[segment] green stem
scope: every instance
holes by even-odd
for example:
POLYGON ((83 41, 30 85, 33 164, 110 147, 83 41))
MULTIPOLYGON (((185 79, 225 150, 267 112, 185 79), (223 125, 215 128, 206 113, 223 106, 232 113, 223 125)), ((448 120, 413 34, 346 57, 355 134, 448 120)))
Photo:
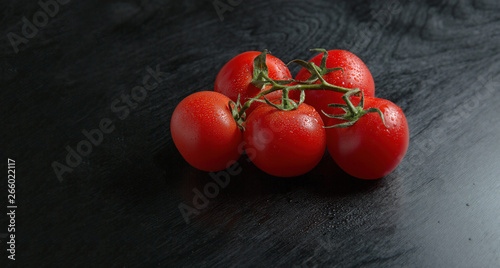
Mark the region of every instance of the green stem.
MULTIPOLYGON (((343 99, 345 103, 346 102, 348 108, 351 113, 355 115, 357 113, 357 109, 356 108, 350 100, 350 96, 352 96, 349 94, 347 94, 343 96, 342 95, 342 100, 343 99)), ((354 90, 358 90, 358 91, 360 90, 356 89, 354 90)))
POLYGON ((282 98, 284 102, 283 103, 283 107, 284 109, 288 109, 290 107, 290 103, 288 101, 289 90, 286 88, 285 87, 282 91, 282 98))
MULTIPOLYGON (((239 116, 241 117, 246 110, 250 107, 254 100, 255 99, 251 99, 247 101, 246 101, 242 107, 239 112, 239 116)), ((272 88, 268 90, 262 91, 254 98, 257 99, 263 96, 278 90, 280 89, 275 89, 273 86, 272 88)))
MULTIPOLYGON (((290 86, 286 85, 282 85, 278 83, 274 80, 270 78, 265 74, 261 74, 272 86, 272 88, 262 91, 256 96, 252 99, 246 101, 240 110, 238 115, 242 116, 245 111, 249 108, 255 99, 258 99, 265 95, 279 90, 283 90, 283 94, 285 98, 285 90, 286 92, 286 97, 288 97, 288 92, 292 90, 328 90, 341 93, 347 93, 353 89, 350 89, 333 85, 327 82, 319 75, 321 84, 298 84, 290 86)), ((289 82, 294 82, 293 80, 289 82)))

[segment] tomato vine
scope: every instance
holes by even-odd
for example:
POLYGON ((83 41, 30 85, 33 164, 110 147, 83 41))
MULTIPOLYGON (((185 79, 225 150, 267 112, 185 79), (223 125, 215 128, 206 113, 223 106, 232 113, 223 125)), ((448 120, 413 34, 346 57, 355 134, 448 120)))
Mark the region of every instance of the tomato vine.
POLYGON ((364 102, 363 92, 358 88, 351 89, 334 85, 327 82, 323 76, 329 73, 339 71, 344 71, 342 67, 330 68, 326 68, 326 62, 328 55, 328 51, 324 49, 319 48, 310 50, 324 53, 319 67, 313 62, 308 62, 299 59, 293 60, 288 64, 294 63, 298 64, 309 71, 312 75, 305 81, 298 81, 294 79, 282 80, 276 80, 269 77, 266 62, 266 56, 271 53, 266 49, 258 56, 254 59, 253 68, 253 78, 251 83, 258 88, 263 89, 268 85, 272 86, 270 89, 264 90, 241 105, 239 98, 237 102, 229 101, 233 116, 240 129, 244 129, 243 124, 246 116, 245 112, 251 105, 254 101, 263 102, 280 110, 288 111, 297 109, 305 101, 305 90, 328 90, 345 94, 342 98, 346 104, 330 104, 329 107, 335 107, 342 108, 346 113, 342 115, 331 115, 327 114, 323 111, 317 111, 323 113, 328 117, 346 120, 348 122, 326 127, 347 127, 352 125, 362 116, 368 113, 378 113, 385 125, 383 114, 378 108, 371 108, 365 111, 363 106, 364 102), (266 95, 279 90, 283 92, 280 104, 276 104, 267 99, 266 95), (301 90, 300 97, 297 102, 289 97, 289 92, 294 90, 301 90), (352 103, 349 98, 355 95, 361 95, 361 100, 356 108, 352 103), (320 80, 320 83, 315 83, 320 80))

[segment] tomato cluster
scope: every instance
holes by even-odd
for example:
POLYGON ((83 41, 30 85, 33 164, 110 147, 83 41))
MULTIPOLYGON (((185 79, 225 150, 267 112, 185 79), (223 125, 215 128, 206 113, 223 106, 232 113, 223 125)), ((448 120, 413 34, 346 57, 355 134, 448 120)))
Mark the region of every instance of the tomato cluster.
POLYGON ((255 165, 264 172, 279 177, 291 177, 305 174, 318 164, 326 149, 341 169, 354 177, 362 179, 377 179, 389 174, 398 166, 407 151, 409 140, 408 124, 402 110, 392 102, 375 97, 375 87, 373 77, 364 63, 355 55, 347 51, 314 49, 321 52, 308 62, 300 60, 291 61, 303 66, 294 79, 286 65, 279 59, 264 52, 246 52, 236 56, 223 66, 216 78, 214 91, 203 91, 192 94, 179 103, 172 116, 170 129, 174 143, 185 160, 194 167, 206 171, 220 171, 236 162, 244 151, 255 165))

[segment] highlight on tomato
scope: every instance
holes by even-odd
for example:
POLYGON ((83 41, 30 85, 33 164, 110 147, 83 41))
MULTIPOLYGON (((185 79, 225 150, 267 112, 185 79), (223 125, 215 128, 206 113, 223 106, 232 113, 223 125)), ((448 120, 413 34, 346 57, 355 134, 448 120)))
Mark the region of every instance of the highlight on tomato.
POLYGON ((176 147, 186 161, 195 168, 205 171, 219 171, 225 169, 239 159, 241 153, 238 147, 242 141, 242 133, 233 117, 229 98, 219 93, 211 91, 201 91, 190 95, 179 103, 173 113, 171 120, 170 129, 173 141, 176 147))
MULTIPOLYGON (((215 80, 214 91, 225 95, 235 102, 239 99, 243 103, 254 97, 262 91, 271 88, 270 85, 259 87, 255 86, 252 82, 256 76, 257 68, 255 59, 263 53, 255 51, 249 51, 237 55, 224 65, 219 72, 215 80)), ((287 66, 279 59, 271 55, 266 52, 264 60, 268 77, 275 80, 289 80, 293 78, 287 66)), ((281 91, 276 91, 267 95, 268 98, 275 98, 281 96, 281 91)), ((256 108, 255 103, 245 112, 249 114, 256 108)))
POLYGON ((244 139, 245 143, 245 149, 251 160, 258 168, 267 173, 279 177, 290 177, 302 175, 313 169, 318 164, 325 152, 326 146, 326 134, 323 122, 320 116, 313 107, 306 104, 300 104, 297 109, 283 110, 283 106, 279 107, 263 104, 258 107, 250 114, 245 123, 244 139))
MULTIPOLYGON (((385 176, 392 172, 401 162, 407 151, 409 140, 409 132, 407 120, 401 108, 388 100, 372 97, 362 98, 357 107, 352 106, 348 104, 342 107, 347 112, 343 115, 331 115, 326 124, 327 128, 327 147, 330 154, 339 167, 347 173, 354 177, 362 179, 377 179, 385 176), (346 118, 353 119, 353 121, 346 120, 346 118)), ((340 107, 340 105, 332 105, 336 107, 340 107)))
POLYGON ((340 168, 353 177, 370 180, 384 177, 395 169, 405 156, 409 142, 408 123, 402 110, 395 104, 387 100, 374 97, 375 89, 372 75, 364 63, 352 53, 341 50, 312 49, 321 53, 308 62, 301 60, 291 61, 303 67, 294 80, 285 64, 265 50, 261 53, 252 51, 239 54, 223 66, 217 76, 213 91, 205 91, 194 93, 180 102, 173 113, 170 126, 173 142, 185 160, 194 167, 206 171, 217 171, 225 169, 240 157, 242 144, 250 160, 263 172, 279 177, 293 177, 307 173, 319 163, 326 149, 340 168))
MULTIPOLYGON (((327 69, 341 68, 341 70, 323 73, 323 79, 327 82, 333 85, 350 89, 357 88, 363 92, 366 97, 375 97, 375 87, 374 80, 371 73, 363 61, 351 52, 343 50, 331 50, 327 51, 322 49, 314 49, 314 51, 322 51, 323 53, 318 54, 309 61, 322 68, 326 72, 327 69)), ((344 103, 342 99, 343 93, 336 92, 322 89, 317 90, 308 90, 306 93, 305 103, 314 107, 322 117, 326 123, 327 118, 322 111, 329 113, 337 112, 336 108, 328 107, 328 104, 336 103, 340 104, 344 103)), ((306 68, 302 68, 294 79, 298 81, 307 81, 311 76, 311 72, 306 68)), ((295 91, 292 97, 297 97, 299 93, 295 91)), ((321 81, 315 81, 316 85, 321 81)))

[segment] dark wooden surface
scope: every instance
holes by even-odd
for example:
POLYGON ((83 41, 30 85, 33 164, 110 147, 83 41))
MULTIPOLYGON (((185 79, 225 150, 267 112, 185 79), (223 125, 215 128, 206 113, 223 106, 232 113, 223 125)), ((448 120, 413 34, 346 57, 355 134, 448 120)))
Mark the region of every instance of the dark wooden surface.
MULTIPOLYGON (((5 1, 0 4, 0 26, 3 35, 0 39, 1 167, 5 171, 8 156, 17 162, 16 262, 7 260, 5 237, 1 237, 1 262, 20 266, 69 267, 225 266, 342 267, 493 267, 500 264, 500 93, 500 3, 494 0, 403 1, 254 1, 237 5, 220 19, 211 1, 92 0, 68 2, 16 53, 7 38, 9 31, 22 36, 23 15, 30 19, 40 8, 36 1, 5 1), (314 55, 308 48, 348 49, 364 60, 374 76, 377 96, 393 101, 405 111, 411 132, 409 152, 397 170, 381 180, 370 182, 350 178, 339 170, 327 154, 316 169, 304 176, 290 179, 276 179, 262 173, 244 158, 240 159, 242 173, 230 177, 230 184, 187 224, 178 209, 180 203, 192 205, 193 189, 201 189, 212 180, 209 174, 192 169, 180 156, 171 142, 169 124, 172 111, 180 100, 193 92, 212 89, 217 72, 230 58, 244 51, 268 49, 285 62, 297 58, 308 59, 314 55), (65 163, 66 145, 75 148, 85 137, 81 131, 97 128, 102 118, 110 118, 115 128, 81 163, 59 181, 50 165, 55 161, 65 163), (148 66, 157 67, 165 74, 157 89, 153 90, 121 121, 111 109, 112 103, 141 83, 148 66)), ((2 173, 0 204, 0 234, 7 234, 7 172, 2 173)))

